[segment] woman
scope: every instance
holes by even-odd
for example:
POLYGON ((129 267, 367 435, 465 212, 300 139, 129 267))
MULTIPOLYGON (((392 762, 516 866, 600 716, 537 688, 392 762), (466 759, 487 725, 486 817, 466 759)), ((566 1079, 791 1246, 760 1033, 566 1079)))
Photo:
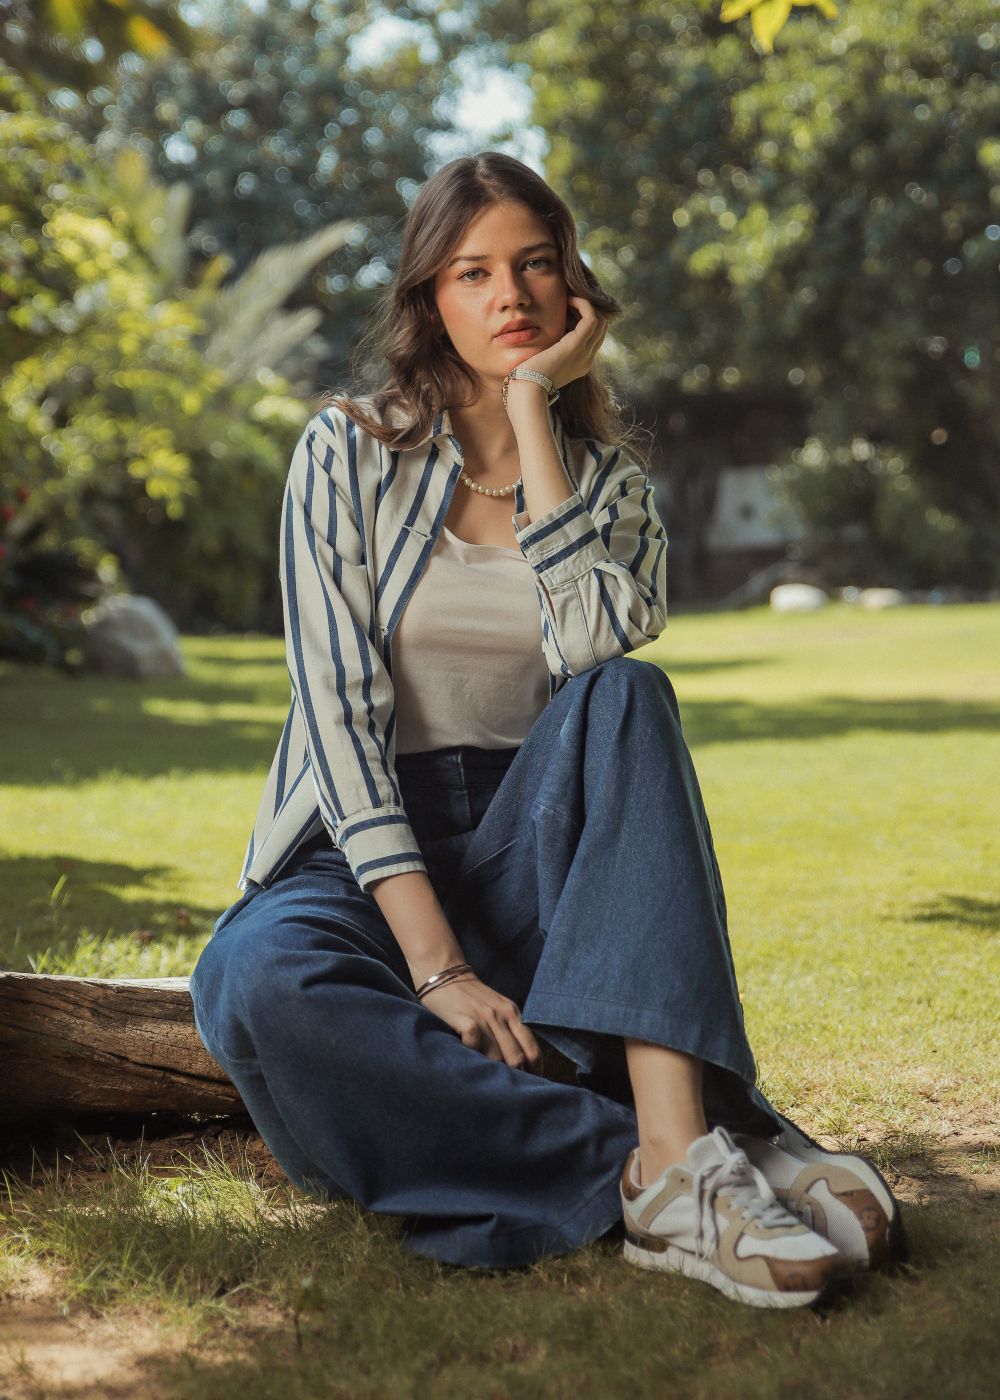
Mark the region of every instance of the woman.
POLYGON ((373 336, 390 370, 381 391, 367 398, 334 397, 311 419, 294 451, 281 518, 280 556, 291 701, 250 839, 237 902, 221 915, 190 979, 199 1035, 234 1083, 279 1164, 301 1189, 403 1217, 403 1248, 464 1267, 510 1268, 571 1249, 623 1225, 629 1263, 691 1274, 752 1305, 788 1307, 824 1301, 852 1263, 879 1264, 900 1248, 897 1206, 880 1176, 863 1159, 825 1153, 778 1114, 760 1092, 744 1031, 712 838, 669 680, 659 667, 624 654, 659 635, 665 623, 665 536, 638 453, 627 453, 615 403, 594 365, 609 320, 621 310, 581 260, 568 206, 526 165, 489 151, 452 161, 425 183, 406 220, 399 270, 373 336), (575 1085, 542 1076, 542 1040, 577 1065, 575 1085))

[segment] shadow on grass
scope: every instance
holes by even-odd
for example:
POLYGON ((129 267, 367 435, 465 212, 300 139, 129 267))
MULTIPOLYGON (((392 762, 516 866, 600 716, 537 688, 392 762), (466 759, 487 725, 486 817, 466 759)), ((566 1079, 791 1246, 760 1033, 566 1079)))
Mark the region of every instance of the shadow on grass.
MULTIPOLYGON (((572 1396, 585 1400, 621 1395, 751 1397, 804 1394, 831 1400, 849 1396, 940 1396, 941 1368, 968 1385, 969 1393, 990 1393, 997 1351, 983 1279, 989 1277, 996 1234, 951 1208, 930 1207, 911 1212, 915 1269, 858 1279, 852 1292, 820 1319, 808 1309, 767 1313, 731 1302, 700 1282, 635 1269, 602 1242, 524 1270, 472 1272, 405 1258, 388 1232, 365 1221, 356 1235, 342 1227, 333 1250, 314 1248, 316 1258, 303 1282, 261 1278, 261 1293, 272 1303, 268 1311, 251 1306, 171 1360, 165 1357, 149 1372, 179 1399, 312 1400, 317 1395, 373 1400, 389 1395, 431 1395, 446 1400, 481 1400, 504 1396, 572 1396)), ((219 1278, 219 1297, 225 1298, 233 1272, 219 1278)))
POLYGON ((13 785, 75 785, 116 770, 129 777, 154 777, 176 770, 187 772, 246 772, 266 769, 279 739, 289 695, 287 673, 282 665, 254 662, 258 674, 252 684, 210 682, 189 677, 141 682, 90 677, 74 680, 19 669, 7 677, 0 720, 5 730, 4 781, 13 785), (195 716, 182 710, 191 705, 206 709, 239 706, 248 711, 247 717, 195 716), (273 714, 253 719, 254 708, 271 710, 273 714), (176 717, 169 713, 170 705, 179 706, 176 717))
POLYGON ((936 900, 929 902, 909 917, 909 922, 935 925, 958 926, 967 931, 980 932, 990 936, 1000 932, 1000 901, 953 894, 941 894, 936 900))
MULTIPOLYGON (((279 739, 289 697, 288 678, 283 659, 234 657, 221 650, 198 657, 198 665, 207 667, 212 656, 226 679, 190 676, 155 682, 115 681, 100 677, 69 679, 26 667, 10 668, 4 679, 0 715, 7 737, 4 756, 5 781, 13 785, 70 787, 116 771, 131 777, 155 777, 170 773, 265 773, 279 739), (206 712, 239 706, 245 713, 235 716, 191 713, 194 706, 206 712), (256 720, 255 709, 272 712, 256 720)), ((692 745, 734 741, 812 739, 864 732, 934 733, 995 730, 996 714, 993 705, 915 697, 902 700, 875 700, 826 695, 791 704, 762 704, 740 699, 712 700, 686 699, 681 694, 681 712, 686 736, 692 745)), ((682 663, 665 668, 670 676, 756 665, 769 658, 739 657, 682 663)))
POLYGON ((57 957, 70 954, 78 944, 84 927, 96 937, 121 937, 138 932, 137 945, 172 938, 206 936, 223 910, 195 905, 179 906, 175 900, 146 896, 122 896, 121 888, 161 880, 170 870, 160 865, 134 866, 116 862, 84 860, 56 855, 4 856, 5 873, 12 887, 29 893, 18 909, 16 935, 8 924, 0 933, 0 968, 11 971, 32 971, 27 959, 44 948, 57 957))
POLYGON ((712 659, 693 659, 686 661, 671 661, 669 667, 663 667, 671 676, 680 675, 691 675, 720 672, 772 663, 780 659, 770 655, 754 655, 712 659))
MULTIPOLYGON (((389 1395, 432 1395, 447 1400, 487 1400, 495 1396, 568 1395, 587 1400, 619 1395, 753 1397, 806 1394, 828 1400, 867 1395, 910 1397, 993 1393, 1000 1348, 989 1296, 997 1245, 996 1203, 970 1197, 963 1154, 926 1134, 891 1132, 868 1149, 889 1172, 936 1180, 925 1204, 903 1206, 912 1259, 904 1270, 859 1278, 855 1292, 820 1319, 807 1309, 772 1314, 733 1304, 700 1282, 635 1269, 622 1260, 619 1242, 606 1239, 514 1271, 463 1270, 402 1252, 398 1217, 371 1215, 345 1200, 300 1215, 198 1210, 198 1175, 164 1156, 162 1174, 188 1178, 185 1209, 156 1205, 169 1194, 125 1191, 114 1173, 87 1191, 87 1212, 67 1211, 89 1180, 65 1182, 59 1193, 16 1192, 23 1227, 40 1236, 98 1309, 175 1288, 179 1299, 213 1304, 220 1311, 182 1355, 138 1359, 152 1381, 189 1400, 312 1400, 315 1395, 370 1400, 389 1395), (942 1391, 942 1373, 962 1383, 942 1391)), ((165 1118, 154 1138, 182 1130, 185 1124, 165 1118)), ((42 1154, 64 1163, 58 1136, 42 1154)), ((0 1163, 13 1157, 0 1134, 0 1163)), ((199 1161, 196 1139, 183 1149, 199 1161)))
POLYGON ((758 740, 808 740, 841 736, 858 732, 894 732, 918 734, 971 731, 996 732, 996 710, 994 705, 914 697, 906 701, 890 700, 882 701, 823 695, 802 704, 766 706, 738 700, 706 701, 681 699, 682 724, 689 744, 758 740))

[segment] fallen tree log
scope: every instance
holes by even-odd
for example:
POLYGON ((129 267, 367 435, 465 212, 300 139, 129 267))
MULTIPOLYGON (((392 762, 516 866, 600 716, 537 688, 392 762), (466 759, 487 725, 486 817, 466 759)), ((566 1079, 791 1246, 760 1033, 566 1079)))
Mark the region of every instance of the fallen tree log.
POLYGON ((0 971, 0 1121, 10 1122, 48 1112, 142 1113, 160 1111, 225 1115, 247 1111, 235 1087, 205 1049, 196 1031, 187 977, 152 979, 109 979, 0 971))

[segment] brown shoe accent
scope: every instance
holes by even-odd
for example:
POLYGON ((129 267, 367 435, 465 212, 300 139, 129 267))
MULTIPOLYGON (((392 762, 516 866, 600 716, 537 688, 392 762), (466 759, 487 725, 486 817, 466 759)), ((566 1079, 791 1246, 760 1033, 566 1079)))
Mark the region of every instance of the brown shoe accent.
POLYGON ((642 1234, 637 1234, 626 1227, 626 1239, 634 1246, 645 1250, 651 1253, 665 1253, 669 1247, 669 1241, 662 1237, 642 1234))
POLYGON ((638 1148, 634 1148, 627 1156, 623 1169, 621 1179, 621 1191, 626 1200, 634 1200, 647 1188, 634 1186, 630 1176, 632 1164, 638 1153, 638 1148))
POLYGON ((889 1259, 889 1220, 881 1204, 870 1190, 863 1188, 850 1191, 834 1193, 855 1215, 864 1232, 868 1246, 871 1267, 878 1268, 889 1259))
POLYGON ((838 1253, 810 1260, 783 1260, 768 1257, 765 1261, 777 1290, 784 1292, 819 1292, 833 1278, 844 1272, 845 1261, 838 1253))

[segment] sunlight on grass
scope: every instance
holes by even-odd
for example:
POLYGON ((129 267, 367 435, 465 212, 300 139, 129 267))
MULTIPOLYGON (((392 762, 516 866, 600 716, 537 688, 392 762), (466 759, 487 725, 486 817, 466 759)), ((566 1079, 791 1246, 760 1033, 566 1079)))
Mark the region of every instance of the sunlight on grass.
POLYGON ((183 1154, 184 1166, 156 1167, 141 1155, 137 1161, 120 1160, 113 1151, 101 1160, 107 1166, 106 1179, 72 1184, 56 1170, 42 1168, 33 1176, 31 1193, 15 1192, 11 1176, 3 1172, 5 1198, 0 1216, 0 1256, 12 1274, 18 1258, 52 1259, 69 1269, 65 1296, 95 1307, 142 1299, 226 1314, 221 1298, 231 1302, 239 1293, 284 1292, 291 1296, 301 1284, 304 1259, 316 1262, 327 1255, 360 1268, 373 1240, 354 1201, 320 1202, 291 1190, 258 1187, 246 1160, 231 1167, 203 1146, 198 1156, 183 1154))

